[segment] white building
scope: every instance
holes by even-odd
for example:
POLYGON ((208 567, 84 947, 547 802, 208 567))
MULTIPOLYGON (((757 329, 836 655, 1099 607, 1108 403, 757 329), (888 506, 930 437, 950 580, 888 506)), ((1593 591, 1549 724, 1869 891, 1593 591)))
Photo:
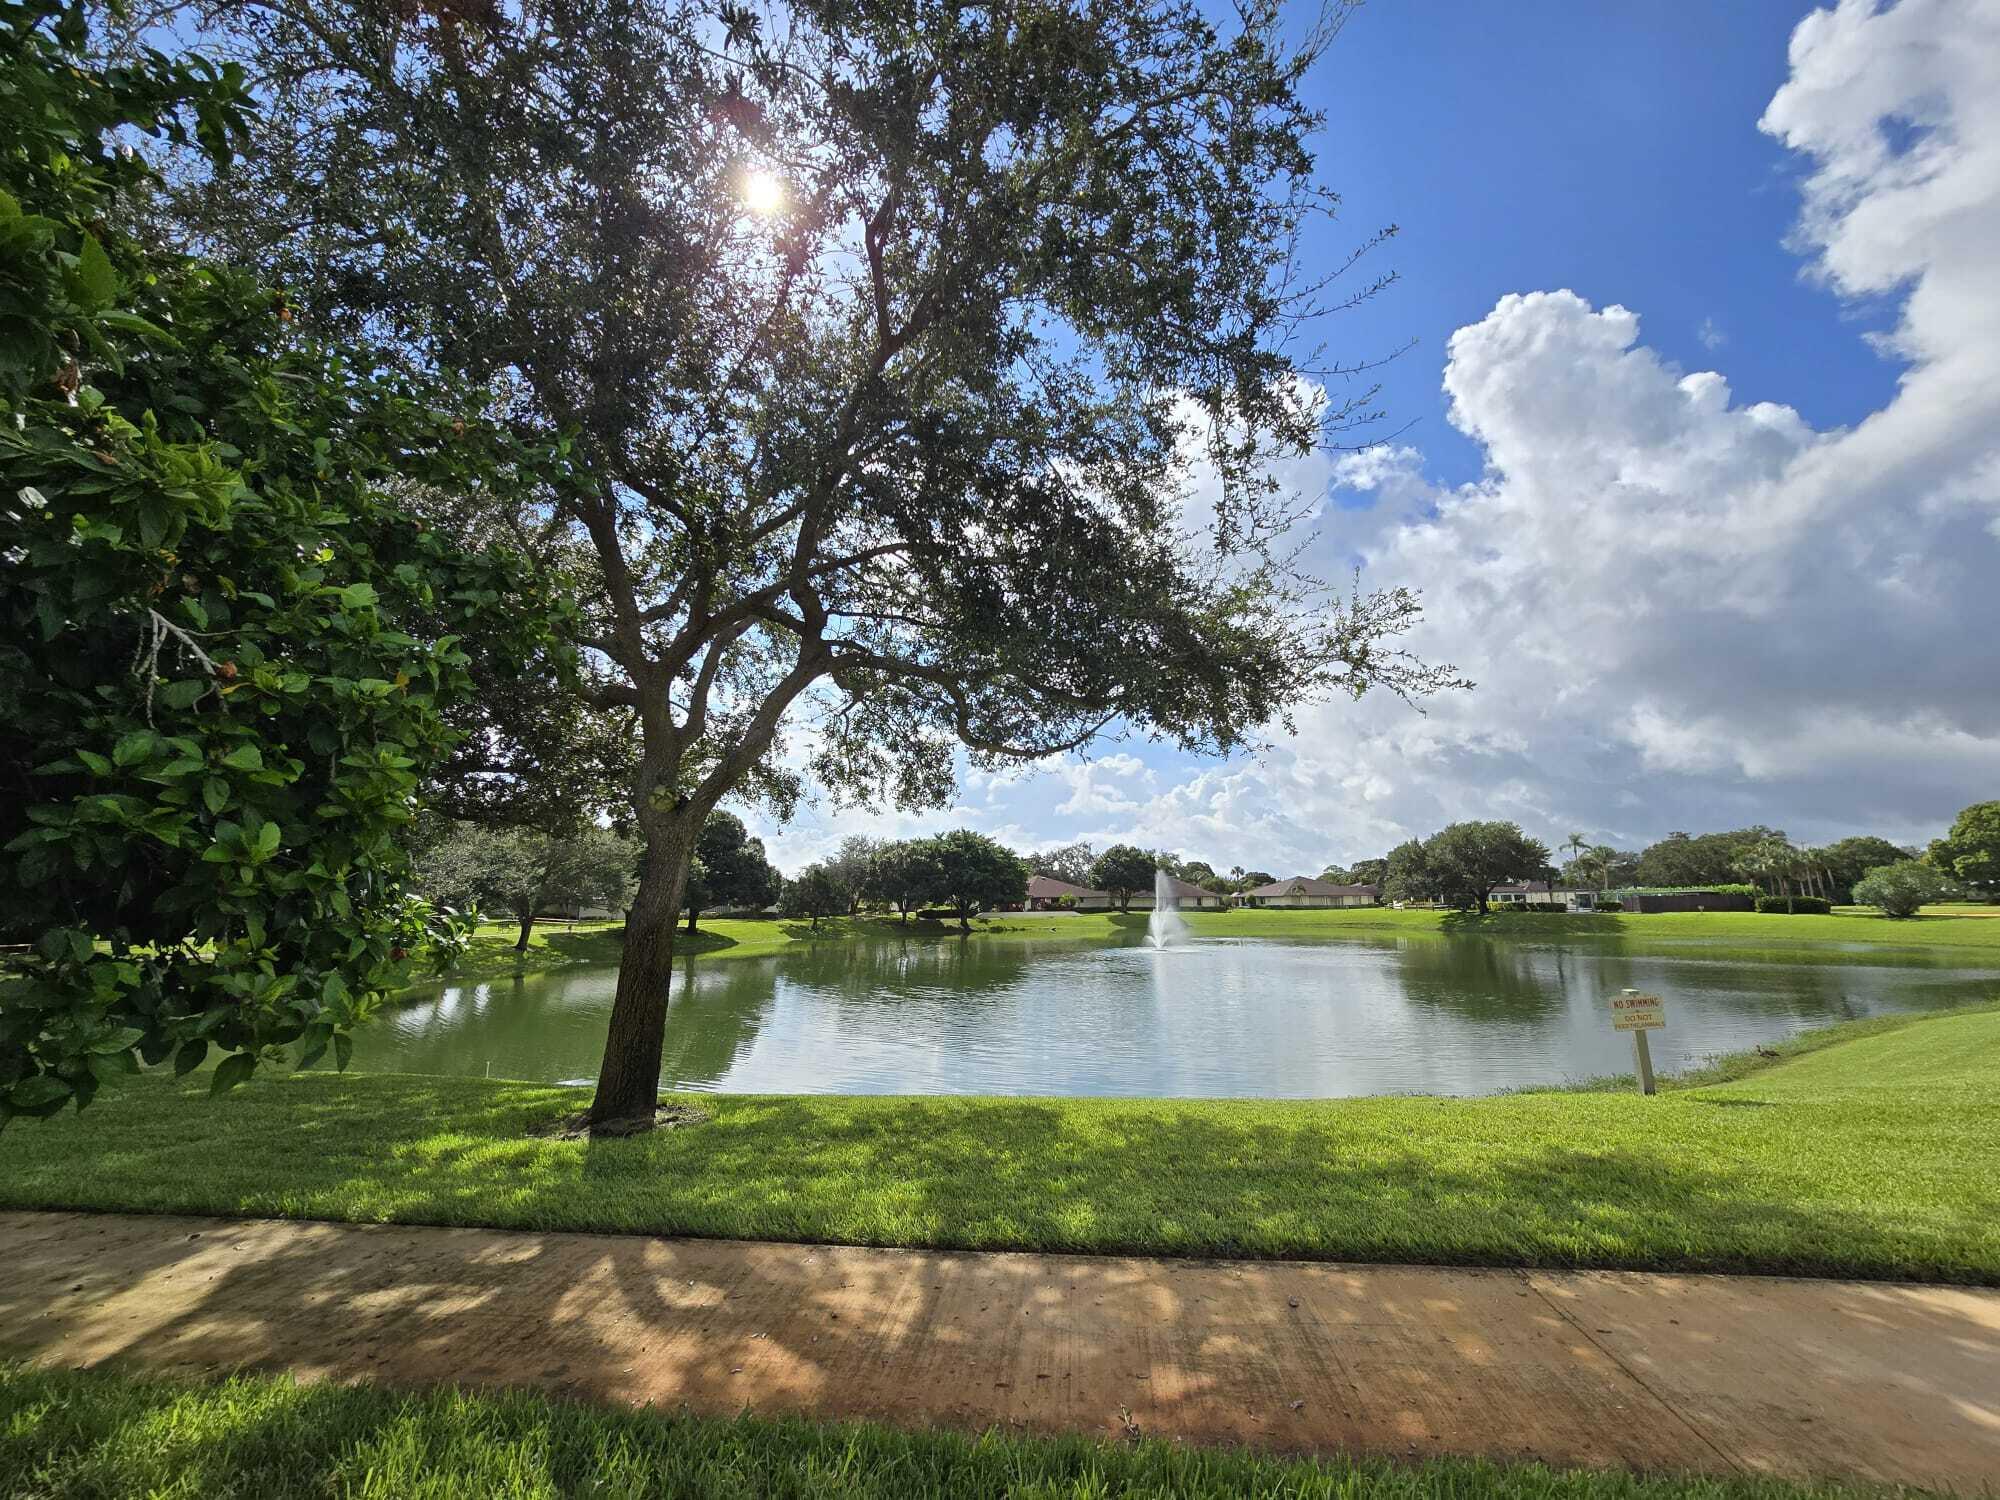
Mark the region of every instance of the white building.
POLYGON ((1593 912, 1596 908, 1596 894, 1588 889, 1556 887, 1546 880, 1514 883, 1493 887, 1487 894, 1490 906, 1554 903, 1562 904, 1569 912, 1593 912))

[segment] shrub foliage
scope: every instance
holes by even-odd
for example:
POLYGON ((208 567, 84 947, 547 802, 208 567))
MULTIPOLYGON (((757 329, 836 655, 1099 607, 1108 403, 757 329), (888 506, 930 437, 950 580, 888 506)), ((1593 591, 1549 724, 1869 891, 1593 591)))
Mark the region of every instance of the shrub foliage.
POLYGON ((170 1057, 183 1073, 220 1052, 215 1085, 228 1088, 286 1047, 299 1065, 348 1054, 350 1030, 406 973, 436 925, 401 885, 418 784, 452 742, 445 714, 469 692, 467 640, 521 655, 548 645, 550 614, 519 599, 520 567, 503 549, 467 551, 412 519, 394 501, 427 487, 463 490, 520 483, 531 458, 410 384, 383 377, 365 351, 319 348, 295 334, 282 296, 214 265, 157 251, 124 229, 150 179, 130 139, 172 140, 222 155, 242 128, 247 94, 236 71, 153 55, 111 70, 85 61, 86 10, 37 0, 0 18, 0 523, 0 768, 0 904, 8 937, 32 948, 0 988, 0 1121, 87 1104, 101 1083, 170 1057))
POLYGON ((1826 915, 1831 911, 1830 903, 1824 898, 1800 895, 1788 896, 1764 896, 1759 898, 1755 909, 1761 913, 1826 915))

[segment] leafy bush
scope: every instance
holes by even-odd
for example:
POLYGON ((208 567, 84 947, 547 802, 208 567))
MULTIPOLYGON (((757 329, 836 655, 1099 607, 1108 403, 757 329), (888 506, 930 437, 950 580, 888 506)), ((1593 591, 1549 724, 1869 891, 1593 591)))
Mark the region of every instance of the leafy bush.
POLYGON ((1875 906, 1891 917, 1910 917, 1925 904, 1942 899, 1948 893, 1949 884, 1941 872, 1929 863, 1919 860, 1904 860, 1868 869, 1852 890, 1857 903, 1875 906))
POLYGON ((1623 910, 1623 903, 1615 899, 1600 900, 1595 903, 1595 910, 1602 912, 1619 912, 1623 910))
POLYGON ((1796 896, 1764 896, 1757 899, 1756 910, 1761 913, 1792 914, 1828 914, 1831 908, 1828 901, 1818 897, 1800 895, 1796 896))
POLYGON ((119 229, 149 185, 144 157, 115 147, 123 136, 199 144, 220 156, 242 128, 248 97, 240 71, 150 56, 108 71, 88 62, 85 11, 35 0, 0 22, 0 438, 0 768, 0 923, 33 950, 0 988, 0 1121, 87 1104, 100 1085, 170 1057, 183 1073, 220 1051, 215 1086, 229 1088, 292 1043, 301 1067, 328 1051, 345 1063, 351 1027, 409 978, 410 962, 438 926, 403 884, 417 790, 455 742, 446 715, 473 693, 465 638, 545 641, 548 613, 523 601, 532 581, 504 548, 470 553, 399 511, 388 494, 509 484, 515 462, 471 407, 381 376, 368 352, 318 348, 296 335, 282 300, 246 276, 155 249, 119 229))

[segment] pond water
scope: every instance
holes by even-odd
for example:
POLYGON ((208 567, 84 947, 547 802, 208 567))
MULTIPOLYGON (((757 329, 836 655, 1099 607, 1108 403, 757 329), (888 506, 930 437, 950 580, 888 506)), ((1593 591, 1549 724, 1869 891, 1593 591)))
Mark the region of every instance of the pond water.
MULTIPOLYGON (((1762 962, 1685 950, 1654 953, 1464 936, 1413 940, 1204 939, 1169 949, 997 938, 827 943, 766 959, 690 959, 678 967, 667 1026, 662 1081, 667 1088, 752 1093, 889 1093, 1303 1098, 1398 1093, 1477 1094, 1632 1070, 1630 1037, 1611 1030, 1608 999, 1627 986, 1664 995, 1669 1026, 1651 1035, 1655 1066, 1666 1071, 1818 1025, 1881 1011, 1929 1008, 2000 991, 2000 969, 1945 967, 1909 952, 1859 956, 1870 961, 1762 962)), ((522 978, 439 988, 383 1016, 356 1036, 355 1066, 365 1069, 552 1081, 592 1080, 601 1052, 617 971, 593 966, 522 978)))

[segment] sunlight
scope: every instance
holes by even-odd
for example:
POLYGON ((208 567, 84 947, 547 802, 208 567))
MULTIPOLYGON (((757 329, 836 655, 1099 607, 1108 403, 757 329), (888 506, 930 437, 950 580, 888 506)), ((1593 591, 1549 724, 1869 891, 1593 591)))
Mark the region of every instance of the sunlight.
POLYGON ((751 211, 761 216, 771 216, 784 206, 785 192, 783 184, 775 175, 757 168, 746 175, 743 187, 743 197, 751 211))

